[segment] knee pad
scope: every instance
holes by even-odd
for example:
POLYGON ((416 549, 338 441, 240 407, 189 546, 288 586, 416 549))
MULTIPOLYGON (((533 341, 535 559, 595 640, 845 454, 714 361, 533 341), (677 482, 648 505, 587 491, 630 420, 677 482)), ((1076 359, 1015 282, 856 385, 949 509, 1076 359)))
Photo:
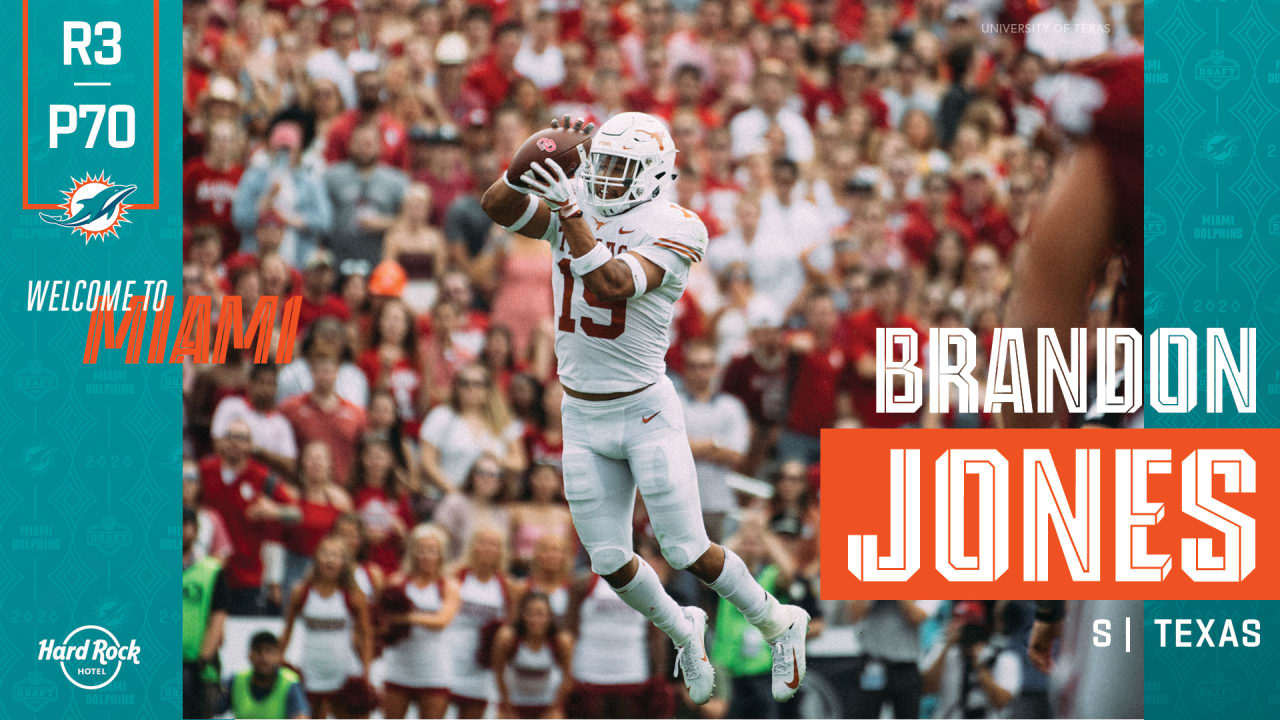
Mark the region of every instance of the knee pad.
POLYGON ((634 554, 632 550, 615 547, 597 548, 589 552, 592 572, 598 575, 608 575, 616 572, 629 562, 634 554))
POLYGON ((705 550, 705 548, 700 552, 692 553, 686 544, 676 543, 669 543, 661 547, 662 555, 673 569, 680 570, 686 569, 696 561, 705 550))

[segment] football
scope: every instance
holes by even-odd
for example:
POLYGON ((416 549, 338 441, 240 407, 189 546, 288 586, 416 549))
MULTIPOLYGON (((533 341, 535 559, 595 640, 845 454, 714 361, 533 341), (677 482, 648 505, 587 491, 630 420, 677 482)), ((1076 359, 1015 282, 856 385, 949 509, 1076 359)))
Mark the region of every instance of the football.
POLYGON ((577 149, 580 144, 586 152, 590 151, 591 135, 565 128, 547 128, 529 137, 516 152, 507 171, 507 177, 513 183, 520 183, 520 177, 528 170, 533 162, 552 159, 561 167, 568 176, 572 177, 580 164, 580 157, 577 149))

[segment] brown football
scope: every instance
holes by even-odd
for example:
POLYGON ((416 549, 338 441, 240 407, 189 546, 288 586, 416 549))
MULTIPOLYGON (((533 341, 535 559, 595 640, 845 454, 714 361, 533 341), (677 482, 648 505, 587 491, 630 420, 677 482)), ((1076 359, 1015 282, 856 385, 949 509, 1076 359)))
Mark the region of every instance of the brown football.
POLYGON ((514 183, 520 183, 520 177, 530 169, 531 163, 552 158, 571 178, 581 163, 577 148, 581 144, 586 152, 590 151, 591 135, 563 128, 547 128, 529 137, 516 152, 507 171, 507 177, 514 183))

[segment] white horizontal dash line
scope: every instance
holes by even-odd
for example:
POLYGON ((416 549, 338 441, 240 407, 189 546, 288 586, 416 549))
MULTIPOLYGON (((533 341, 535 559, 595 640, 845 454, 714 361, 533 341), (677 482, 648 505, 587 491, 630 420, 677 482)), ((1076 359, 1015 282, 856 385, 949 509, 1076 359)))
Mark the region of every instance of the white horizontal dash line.
POLYGON ((109 82, 74 82, 73 85, 79 87, 108 87, 112 84, 109 82))

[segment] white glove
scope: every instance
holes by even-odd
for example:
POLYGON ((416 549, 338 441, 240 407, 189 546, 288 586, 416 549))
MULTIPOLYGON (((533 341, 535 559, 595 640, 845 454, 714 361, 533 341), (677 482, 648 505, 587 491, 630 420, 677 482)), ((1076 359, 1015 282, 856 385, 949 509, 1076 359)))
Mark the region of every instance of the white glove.
POLYGON ((521 181, 531 189, 531 193, 543 199, 553 211, 571 214, 577 209, 576 189, 571 180, 554 160, 548 159, 532 163, 529 170, 520 177, 521 181))

